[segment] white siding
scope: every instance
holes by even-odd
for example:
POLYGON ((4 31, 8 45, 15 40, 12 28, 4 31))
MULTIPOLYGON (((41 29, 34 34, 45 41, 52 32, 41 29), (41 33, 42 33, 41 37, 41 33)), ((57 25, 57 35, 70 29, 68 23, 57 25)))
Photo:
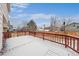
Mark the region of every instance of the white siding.
POLYGON ((2 19, 3 21, 1 10, 0 11, 0 51, 2 48, 2 35, 3 29, 2 22, 3 24, 2 19))
POLYGON ((0 3, 0 52, 3 46, 3 42, 2 41, 3 41, 3 34, 2 33, 3 32, 3 19, 5 21, 5 24, 8 24, 8 20, 9 18, 8 18, 8 8, 7 8, 7 4, 6 3, 0 3), (3 18, 3 15, 4 15, 4 18, 3 18), (5 19, 4 19, 5 18, 5 19))

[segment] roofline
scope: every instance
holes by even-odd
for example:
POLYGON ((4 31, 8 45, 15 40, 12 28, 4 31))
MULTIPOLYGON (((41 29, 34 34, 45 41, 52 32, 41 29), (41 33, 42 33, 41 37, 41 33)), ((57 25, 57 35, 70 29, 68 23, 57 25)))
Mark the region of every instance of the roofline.
POLYGON ((79 24, 79 23, 74 22, 72 23, 71 23, 65 26, 68 26, 74 24, 79 24))

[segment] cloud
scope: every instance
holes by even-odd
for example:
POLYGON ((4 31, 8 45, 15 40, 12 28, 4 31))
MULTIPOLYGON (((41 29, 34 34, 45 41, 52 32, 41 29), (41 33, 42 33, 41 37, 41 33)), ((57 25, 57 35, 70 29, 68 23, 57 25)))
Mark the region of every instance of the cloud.
POLYGON ((20 13, 16 15, 15 14, 13 15, 14 14, 10 15, 11 22, 12 20, 13 23, 17 23, 15 21, 18 21, 17 26, 18 25, 20 25, 18 23, 20 23, 25 20, 30 21, 32 18, 33 20, 38 22, 39 20, 43 21, 41 20, 45 21, 40 23, 43 23, 50 20, 52 18, 49 18, 53 15, 49 14, 45 14, 41 13, 35 14, 28 14, 24 13, 20 13))
POLYGON ((36 14, 31 14, 31 19, 42 19, 47 20, 51 18, 52 16, 56 16, 52 14, 48 14, 38 13, 36 14))
POLYGON ((47 20, 52 19, 50 18, 56 16, 52 14, 45 14, 41 13, 33 14, 21 13, 20 13, 16 15, 12 15, 11 18, 20 18, 20 19, 24 18, 24 17, 29 19, 29 20, 33 19, 34 20, 42 19, 43 20, 47 20))
POLYGON ((16 4, 12 4, 12 7, 22 8, 26 8, 31 4, 25 3, 27 4, 23 3, 18 3, 16 4))
POLYGON ((15 4, 11 4, 11 12, 15 12, 16 14, 16 12, 20 13, 24 11, 23 9, 26 8, 28 8, 30 4, 28 3, 24 4, 26 3, 13 3, 15 4))

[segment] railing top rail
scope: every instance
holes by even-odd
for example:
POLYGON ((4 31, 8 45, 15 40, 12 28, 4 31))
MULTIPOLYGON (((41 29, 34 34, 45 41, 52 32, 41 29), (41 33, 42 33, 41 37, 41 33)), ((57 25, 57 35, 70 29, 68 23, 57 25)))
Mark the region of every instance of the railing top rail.
POLYGON ((26 32, 36 33, 47 34, 52 35, 63 36, 69 37, 77 39, 79 39, 79 37, 78 36, 74 36, 62 33, 58 33, 52 32, 38 32, 26 31, 20 31, 16 32, 2 32, 5 33, 15 33, 26 32))
POLYGON ((39 32, 37 33, 42 33, 52 35, 64 36, 73 38, 78 39, 79 39, 79 37, 78 36, 74 36, 66 34, 59 33, 47 32, 39 32))

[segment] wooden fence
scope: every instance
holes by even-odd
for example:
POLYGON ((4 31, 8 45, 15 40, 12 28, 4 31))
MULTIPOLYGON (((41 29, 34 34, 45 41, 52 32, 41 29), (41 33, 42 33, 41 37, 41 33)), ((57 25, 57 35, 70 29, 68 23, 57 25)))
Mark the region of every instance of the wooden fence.
POLYGON ((63 45, 67 48, 68 47, 75 51, 75 52, 79 53, 79 38, 77 37, 75 37, 63 34, 59 34, 46 32, 4 32, 3 35, 4 37, 2 38, 6 39, 12 37, 14 37, 26 35, 31 35, 36 37, 43 38, 43 40, 47 40, 58 43, 63 45))

